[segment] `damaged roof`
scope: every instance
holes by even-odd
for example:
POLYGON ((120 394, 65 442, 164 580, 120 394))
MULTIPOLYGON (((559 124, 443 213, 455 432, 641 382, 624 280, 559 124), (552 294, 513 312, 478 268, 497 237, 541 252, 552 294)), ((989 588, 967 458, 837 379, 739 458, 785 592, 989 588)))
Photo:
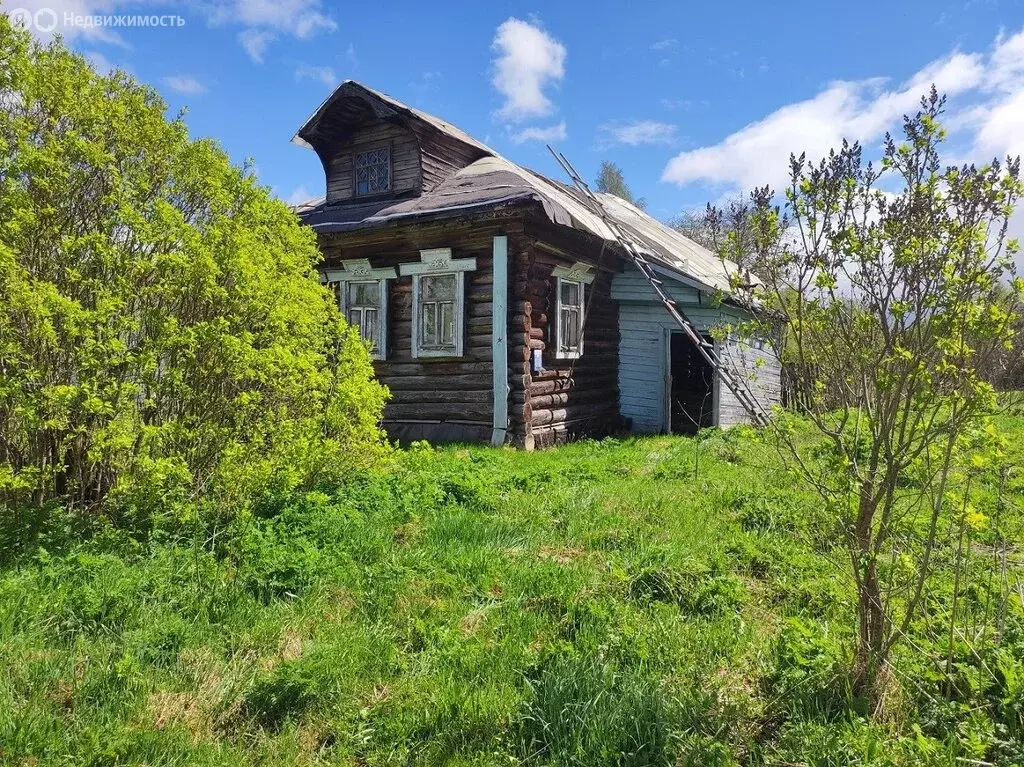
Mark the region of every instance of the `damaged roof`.
MULTIPOLYGON (((316 122, 343 89, 359 88, 388 107, 429 124, 453 138, 488 153, 420 196, 353 203, 349 200, 328 204, 323 197, 293 207, 303 221, 319 232, 328 233, 379 226, 396 220, 427 216, 444 215, 530 203, 539 204, 553 223, 590 233, 613 244, 617 240, 599 215, 594 213, 578 190, 511 162, 449 123, 407 106, 387 95, 348 80, 334 94, 325 101, 296 134, 292 141, 309 146, 305 138, 315 129, 316 122)), ((731 292, 730 276, 738 272, 737 264, 726 261, 620 198, 605 193, 596 193, 608 215, 634 240, 634 244, 649 260, 709 289, 731 292)))

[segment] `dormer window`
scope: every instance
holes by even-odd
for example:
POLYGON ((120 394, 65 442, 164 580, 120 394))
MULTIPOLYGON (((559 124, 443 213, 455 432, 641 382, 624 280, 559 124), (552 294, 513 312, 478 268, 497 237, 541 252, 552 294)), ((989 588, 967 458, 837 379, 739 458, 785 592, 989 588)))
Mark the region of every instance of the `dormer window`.
POLYGON ((390 147, 382 147, 355 154, 355 184, 356 196, 368 195, 384 193, 391 190, 391 156, 390 147))

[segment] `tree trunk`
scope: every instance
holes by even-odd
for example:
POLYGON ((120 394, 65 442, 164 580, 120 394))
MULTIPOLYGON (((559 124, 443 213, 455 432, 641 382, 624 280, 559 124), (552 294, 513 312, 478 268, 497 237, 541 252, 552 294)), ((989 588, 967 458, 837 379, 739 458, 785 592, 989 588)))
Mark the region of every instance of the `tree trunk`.
POLYGON ((852 685, 854 694, 865 699, 870 715, 875 716, 884 713, 880 710, 884 695, 884 681, 887 677, 884 670, 886 660, 884 634, 886 620, 878 577, 873 544, 873 521, 878 501, 873 496, 873 483, 864 483, 861 489, 855 532, 855 546, 851 552, 854 560, 853 564, 859 575, 857 608, 858 618, 858 641, 853 673, 852 685))

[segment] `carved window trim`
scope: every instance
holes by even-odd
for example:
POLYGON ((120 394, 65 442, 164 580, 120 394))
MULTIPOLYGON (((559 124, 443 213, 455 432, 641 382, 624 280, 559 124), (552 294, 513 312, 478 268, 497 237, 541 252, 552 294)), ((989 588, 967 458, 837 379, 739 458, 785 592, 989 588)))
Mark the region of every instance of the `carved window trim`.
MULTIPOLYGON (((465 356, 465 314, 466 308, 465 273, 476 270, 476 258, 454 259, 450 248, 420 250, 420 262, 399 265, 399 273, 403 276, 412 276, 413 313, 412 322, 412 357, 416 359, 423 358, 448 358, 465 356), (421 295, 421 278, 444 277, 455 277, 455 293, 452 310, 454 325, 451 344, 433 344, 428 346, 424 343, 423 310, 421 295)), ((437 309, 438 314, 435 320, 440 321, 443 308, 439 305, 437 309)))
POLYGON ((335 288, 339 307, 344 318, 349 322, 349 309, 360 308, 360 336, 371 345, 370 351, 372 359, 383 360, 387 358, 389 288, 388 281, 397 277, 396 270, 392 268, 373 269, 368 259, 354 259, 340 263, 341 269, 326 269, 322 275, 323 281, 335 288), (379 303, 376 330, 371 339, 365 336, 365 309, 373 307, 349 307, 349 287, 350 283, 378 283, 379 303))

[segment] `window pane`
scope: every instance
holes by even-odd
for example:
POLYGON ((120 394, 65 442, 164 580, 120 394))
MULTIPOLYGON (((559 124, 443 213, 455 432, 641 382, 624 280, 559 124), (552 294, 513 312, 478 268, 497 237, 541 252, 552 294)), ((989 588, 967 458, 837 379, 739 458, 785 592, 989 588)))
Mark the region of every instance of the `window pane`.
POLYGON ((567 344, 570 350, 577 350, 579 346, 580 336, 580 332, 579 321, 580 315, 578 311, 573 308, 568 311, 567 334, 567 344))
POLYGON ((424 276, 420 278, 420 295, 421 301, 454 301, 456 297, 457 276, 453 274, 433 276, 424 276))
POLYGON ((563 306, 559 316, 558 336, 559 350, 569 352, 579 350, 581 333, 581 320, 582 314, 579 309, 563 306))
POLYGON ((349 282, 349 294, 348 296, 349 306, 367 306, 378 307, 380 304, 380 287, 378 282, 349 282))
POLYGON ((580 287, 579 283, 566 281, 561 281, 561 301, 563 305, 578 306, 580 303, 579 297, 580 291, 580 287))
POLYGON ((362 337, 366 340, 376 343, 377 337, 377 327, 378 311, 375 309, 363 309, 363 318, 362 337))
POLYGON ((421 314, 422 320, 421 327, 422 331, 421 338, 421 345, 425 347, 436 346, 438 341, 437 332, 436 311, 437 307, 436 303, 430 302, 422 304, 421 309, 421 314))
POLYGON ((356 194, 365 194, 385 192, 390 189, 390 148, 381 148, 367 152, 357 153, 355 158, 356 178, 356 194))
POLYGON ((347 319, 349 324, 360 328, 362 310, 357 308, 353 309, 350 308, 347 313, 347 319))
POLYGON ((449 346, 454 345, 455 339, 455 318, 454 303, 447 302, 440 304, 440 330, 441 336, 440 341, 441 345, 449 346))

